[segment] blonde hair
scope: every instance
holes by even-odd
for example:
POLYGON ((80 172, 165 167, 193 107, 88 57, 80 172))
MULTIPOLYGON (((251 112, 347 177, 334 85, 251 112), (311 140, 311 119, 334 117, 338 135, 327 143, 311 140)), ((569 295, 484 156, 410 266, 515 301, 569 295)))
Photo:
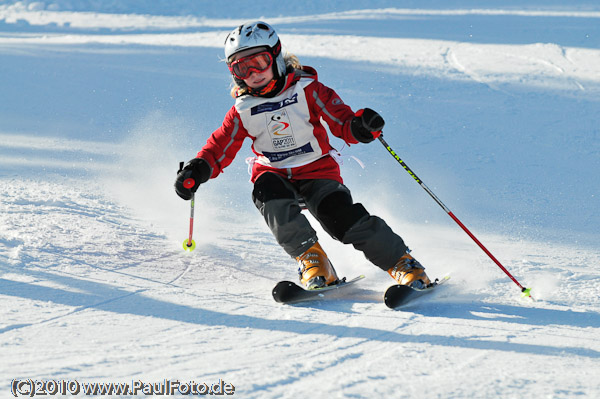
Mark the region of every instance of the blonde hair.
MULTIPOLYGON (((299 60, 297 56, 291 53, 287 52, 285 53, 284 58, 287 70, 294 69, 301 69, 302 65, 299 60)), ((230 91, 231 96, 234 98, 238 97, 240 95, 245 94, 246 88, 243 88, 238 85, 233 76, 232 77, 232 83, 230 91)))

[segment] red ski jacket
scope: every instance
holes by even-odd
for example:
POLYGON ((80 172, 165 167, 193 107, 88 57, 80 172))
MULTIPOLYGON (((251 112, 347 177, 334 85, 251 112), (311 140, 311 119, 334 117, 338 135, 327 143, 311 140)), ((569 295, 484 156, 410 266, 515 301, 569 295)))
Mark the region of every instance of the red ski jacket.
POLYGON ((247 137, 251 139, 255 160, 250 181, 254 182, 263 172, 274 172, 290 180, 326 178, 342 182, 339 166, 329 152, 334 149, 330 144, 327 131, 320 120, 325 121, 333 135, 342 139, 349 145, 358 143, 351 133, 350 122, 354 115, 352 109, 344 104, 336 92, 318 81, 316 72, 313 68, 304 66, 301 70, 297 69, 287 75, 283 89, 275 97, 269 98, 244 95, 237 98, 235 104, 227 113, 221 126, 213 132, 197 156, 206 160, 212 168, 211 178, 217 177, 233 160, 247 137))

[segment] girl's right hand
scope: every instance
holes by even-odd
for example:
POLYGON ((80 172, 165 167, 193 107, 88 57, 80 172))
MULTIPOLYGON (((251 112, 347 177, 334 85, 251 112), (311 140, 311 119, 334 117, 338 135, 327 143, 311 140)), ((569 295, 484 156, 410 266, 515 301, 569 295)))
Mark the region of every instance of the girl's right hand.
POLYGON ((201 158, 194 158, 187 163, 184 167, 179 170, 175 184, 174 184, 176 193, 184 200, 189 200, 192 198, 192 194, 196 192, 199 186, 210 178, 212 171, 208 162, 201 158))

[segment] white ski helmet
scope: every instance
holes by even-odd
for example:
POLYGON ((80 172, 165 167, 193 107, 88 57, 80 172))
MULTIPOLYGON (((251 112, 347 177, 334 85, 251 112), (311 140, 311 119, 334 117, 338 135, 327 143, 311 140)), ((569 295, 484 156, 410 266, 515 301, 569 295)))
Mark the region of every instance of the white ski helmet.
POLYGON ((285 75, 286 69, 286 64, 281 49, 281 43, 275 30, 267 23, 260 21, 256 21, 243 24, 232 31, 227 37, 225 41, 225 54, 227 62, 230 62, 231 56, 241 51, 257 47, 264 47, 268 49, 273 57, 276 75, 280 77, 285 75))

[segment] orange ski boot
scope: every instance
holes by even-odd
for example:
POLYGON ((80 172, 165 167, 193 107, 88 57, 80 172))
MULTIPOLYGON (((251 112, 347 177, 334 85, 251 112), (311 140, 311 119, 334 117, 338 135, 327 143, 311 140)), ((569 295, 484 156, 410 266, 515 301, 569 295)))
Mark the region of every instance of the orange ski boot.
POLYGON ((405 285, 415 288, 424 288, 431 284, 431 282, 427 275, 423 266, 408 253, 400 258, 396 265, 390 268, 388 272, 392 278, 397 281, 398 284, 405 285))
POLYGON ((297 258, 296 259, 299 264, 299 273, 300 283, 307 289, 314 289, 323 287, 335 283, 338 279, 336 272, 324 251, 318 242, 297 258))

